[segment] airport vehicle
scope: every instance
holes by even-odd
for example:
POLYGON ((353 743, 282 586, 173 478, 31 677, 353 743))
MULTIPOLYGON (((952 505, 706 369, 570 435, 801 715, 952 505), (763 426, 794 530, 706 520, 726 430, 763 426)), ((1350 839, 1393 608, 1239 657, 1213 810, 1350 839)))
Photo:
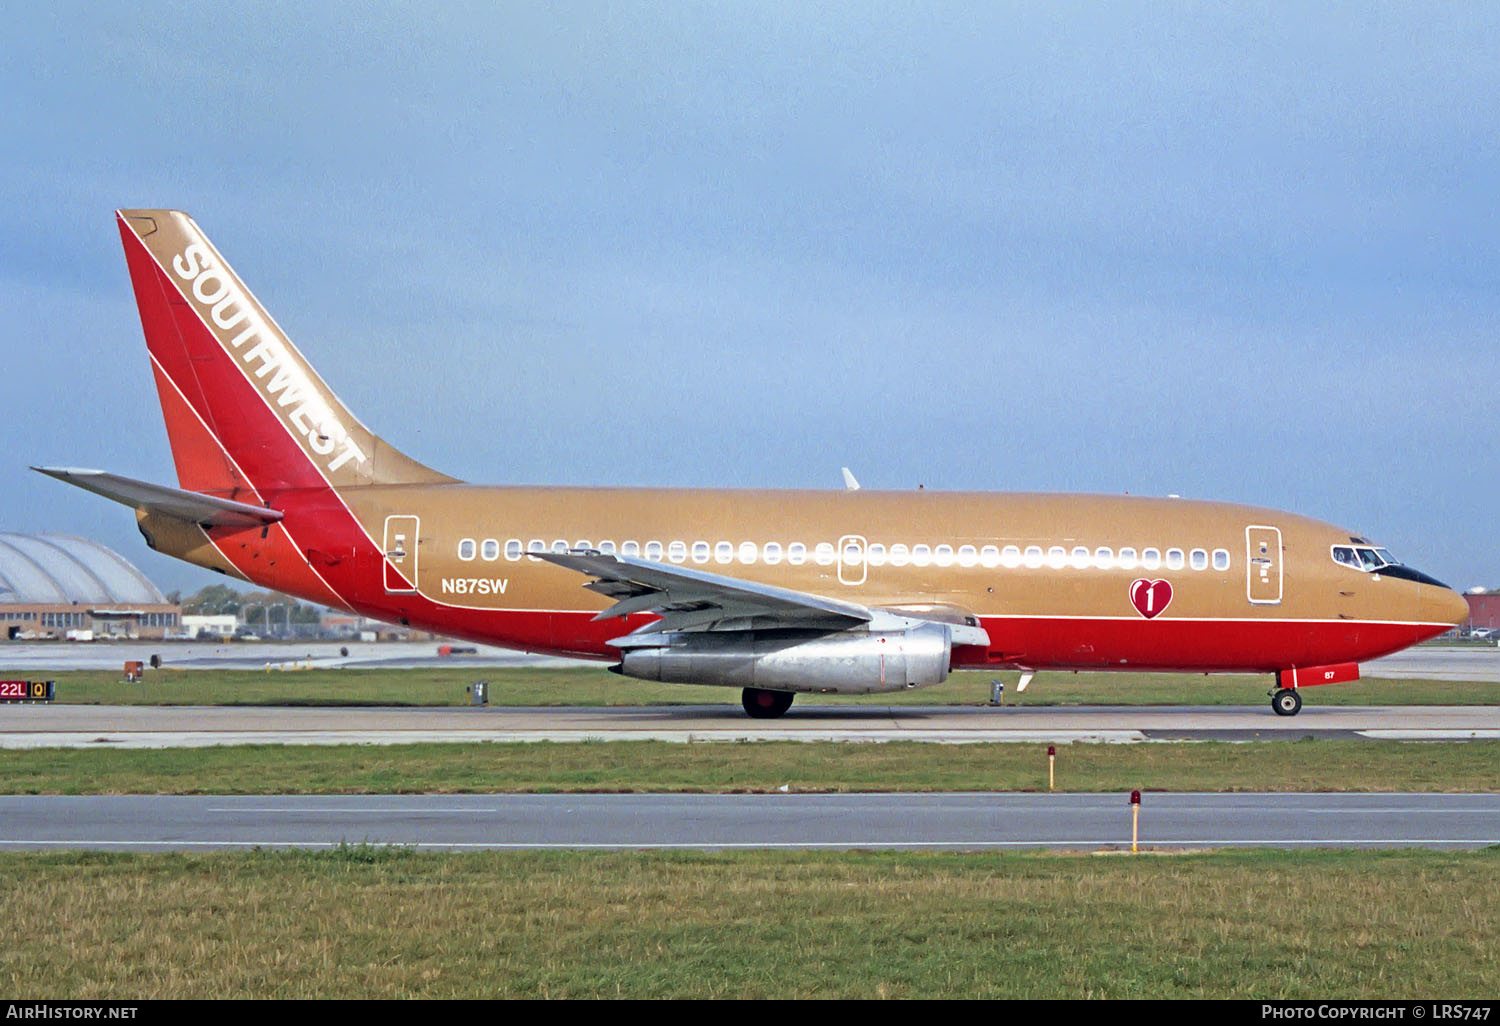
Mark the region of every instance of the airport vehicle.
POLYGON ((615 672, 642 679, 739 687, 750 716, 781 716, 797 692, 870 693, 935 685, 957 667, 1020 669, 1023 687, 1042 669, 1266 672, 1275 675, 1272 708, 1286 716, 1301 709, 1300 688, 1358 678, 1358 664, 1444 632, 1468 615, 1463 598, 1357 534, 1304 517, 1255 507, 1169 498, 874 491, 792 491, 474 486, 426 467, 367 430, 327 387, 188 216, 171 210, 123 210, 117 216, 180 486, 174 489, 88 469, 36 468, 132 507, 149 546, 190 562, 309 600, 459 638, 533 651, 610 661, 615 672))

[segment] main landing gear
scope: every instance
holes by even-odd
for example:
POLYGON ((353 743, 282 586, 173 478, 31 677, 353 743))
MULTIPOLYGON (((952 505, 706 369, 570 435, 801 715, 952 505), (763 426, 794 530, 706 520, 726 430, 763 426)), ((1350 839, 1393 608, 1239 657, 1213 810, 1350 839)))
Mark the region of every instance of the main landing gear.
POLYGON ((795 693, 754 688, 744 688, 742 695, 742 704, 747 714, 753 718, 776 718, 781 716, 791 707, 795 693))
POLYGON ((1283 716, 1292 716, 1297 714, 1302 706, 1302 701, 1296 689, 1280 688, 1270 693, 1272 698, 1271 705, 1276 714, 1283 716))

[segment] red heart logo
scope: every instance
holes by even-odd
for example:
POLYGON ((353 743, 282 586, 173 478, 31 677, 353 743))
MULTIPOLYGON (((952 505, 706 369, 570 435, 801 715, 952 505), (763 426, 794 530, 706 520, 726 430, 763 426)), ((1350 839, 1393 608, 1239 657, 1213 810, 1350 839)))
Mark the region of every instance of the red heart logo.
POLYGON ((1129 592, 1131 603, 1142 616, 1148 619, 1154 618, 1166 609, 1172 598, 1172 587, 1169 581, 1163 579, 1151 580, 1142 578, 1136 580, 1131 584, 1129 592))

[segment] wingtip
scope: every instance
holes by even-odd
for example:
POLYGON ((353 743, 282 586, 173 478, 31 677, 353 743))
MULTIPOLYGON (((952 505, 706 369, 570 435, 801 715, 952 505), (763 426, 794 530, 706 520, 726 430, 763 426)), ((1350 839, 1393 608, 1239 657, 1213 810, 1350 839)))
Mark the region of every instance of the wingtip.
POLYGON ((56 478, 61 478, 77 476, 96 476, 105 473, 96 469, 76 467, 60 467, 38 466, 33 465, 28 469, 56 478))

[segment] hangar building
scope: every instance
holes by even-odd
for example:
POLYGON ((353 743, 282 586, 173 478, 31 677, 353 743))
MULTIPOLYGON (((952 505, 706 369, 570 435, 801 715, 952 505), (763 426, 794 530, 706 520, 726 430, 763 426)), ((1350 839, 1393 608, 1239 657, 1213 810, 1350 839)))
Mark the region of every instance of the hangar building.
POLYGON ((83 538, 58 534, 27 535, 0 531, 0 636, 10 640, 64 638, 71 632, 92 632, 93 638, 126 638, 159 639, 180 629, 181 605, 169 602, 156 586, 125 558, 106 547, 83 538))
POLYGON ((1466 593, 1464 597, 1470 608, 1470 617, 1465 626, 1472 628, 1500 628, 1500 593, 1490 591, 1466 593))

